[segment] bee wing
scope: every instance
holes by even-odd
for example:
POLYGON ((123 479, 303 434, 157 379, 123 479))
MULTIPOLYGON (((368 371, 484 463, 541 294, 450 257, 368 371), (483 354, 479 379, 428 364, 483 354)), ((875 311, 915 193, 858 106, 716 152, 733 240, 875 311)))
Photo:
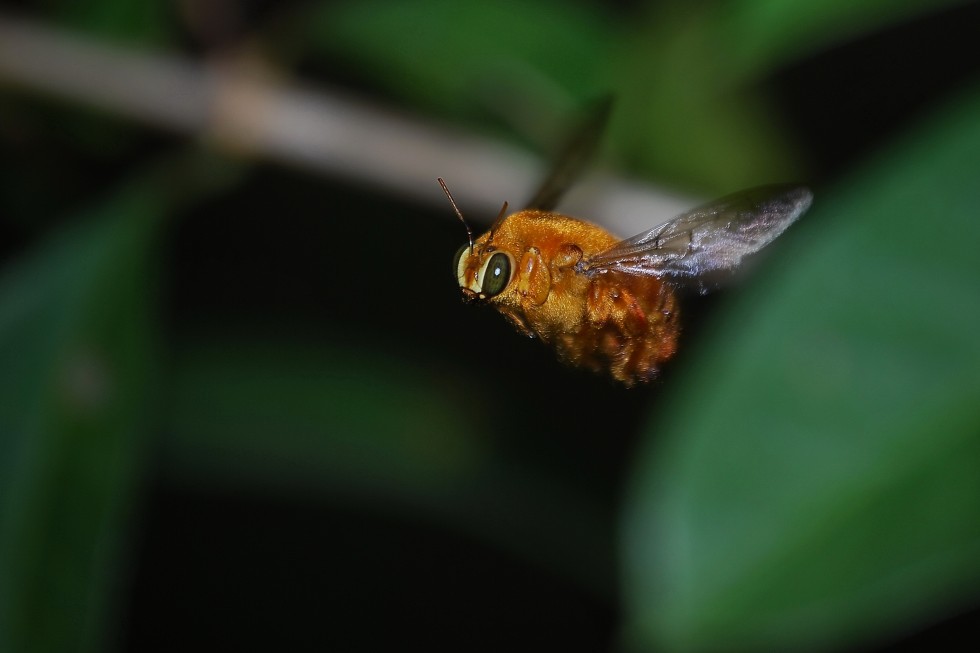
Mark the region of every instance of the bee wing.
POLYGON ((620 242, 580 263, 579 271, 591 275, 612 271, 620 271, 647 276, 668 277, 677 284, 687 280, 704 281, 716 272, 734 271, 745 256, 755 253, 774 240, 810 206, 813 194, 806 187, 791 185, 777 185, 751 189, 728 196, 683 214, 657 227, 620 242))
POLYGON ((525 208, 538 209, 548 211, 553 210, 565 192, 580 176, 592 159, 600 143, 613 107, 613 99, 610 95, 602 98, 588 108, 583 119, 570 131, 570 136, 560 149, 546 177, 537 190, 534 196, 525 208))

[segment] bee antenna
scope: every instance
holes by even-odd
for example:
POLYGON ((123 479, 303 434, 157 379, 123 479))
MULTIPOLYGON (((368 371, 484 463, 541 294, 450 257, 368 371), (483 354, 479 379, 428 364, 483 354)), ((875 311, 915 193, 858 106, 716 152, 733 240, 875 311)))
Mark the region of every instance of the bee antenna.
POLYGON ((451 193, 443 179, 441 177, 436 179, 445 193, 455 212, 466 229, 468 237, 469 247, 472 251, 474 245, 472 233, 471 229, 457 205, 451 193))
POLYGON ((487 243, 491 243, 494 235, 496 231, 506 214, 508 207, 508 202, 504 200, 504 202, 497 217, 491 227, 490 232, 487 243))

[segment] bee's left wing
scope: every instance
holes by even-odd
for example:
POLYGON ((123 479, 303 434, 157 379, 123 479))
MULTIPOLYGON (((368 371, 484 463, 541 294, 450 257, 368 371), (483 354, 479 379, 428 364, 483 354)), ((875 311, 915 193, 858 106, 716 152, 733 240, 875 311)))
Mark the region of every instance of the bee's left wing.
POLYGON ((569 137, 563 144, 551 165, 550 170, 533 197, 524 207, 549 211, 553 210, 565 192, 581 175, 591 162, 599 146, 613 108, 613 99, 611 95, 602 97, 585 110, 584 115, 569 133, 569 137))
POLYGON ((811 205, 812 194, 807 188, 795 185, 777 185, 751 189, 731 195, 683 214, 657 227, 620 242, 608 249, 580 262, 577 270, 590 276, 610 271, 618 271, 647 276, 667 277, 678 284, 690 279, 701 283, 716 272, 734 271, 745 256, 755 253, 773 241, 811 205))

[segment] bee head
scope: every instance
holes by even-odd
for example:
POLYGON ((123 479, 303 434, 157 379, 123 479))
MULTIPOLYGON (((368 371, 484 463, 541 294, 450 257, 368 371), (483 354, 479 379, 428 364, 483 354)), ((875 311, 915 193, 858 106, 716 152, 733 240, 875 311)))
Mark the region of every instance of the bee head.
POLYGON ((454 259, 453 268, 465 300, 469 301, 489 299, 501 293, 512 280, 516 266, 513 257, 508 253, 497 249, 492 246, 493 235, 506 213, 508 205, 505 201, 490 231, 486 242, 479 246, 475 245, 470 227, 455 202, 443 179, 439 177, 438 181, 467 232, 468 244, 464 244, 457 252, 454 259))

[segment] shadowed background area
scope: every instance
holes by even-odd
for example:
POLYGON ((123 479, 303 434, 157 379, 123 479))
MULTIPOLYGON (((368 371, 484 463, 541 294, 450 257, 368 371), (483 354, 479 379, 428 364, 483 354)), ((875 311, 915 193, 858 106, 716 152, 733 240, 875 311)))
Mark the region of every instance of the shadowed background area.
POLYGON ((963 2, 811 2, 571 2, 520 0, 480 4, 430 0, 305 1, 16 0, 0 7, 0 651, 373 650, 753 651, 758 650, 909 651, 965 639, 976 646, 980 586, 980 265, 980 54, 975 45, 980 5, 963 2), (734 286, 707 296, 684 296, 681 351, 655 382, 632 391, 560 364, 546 347, 520 336, 496 313, 463 305, 449 263, 466 236, 435 180, 442 175, 477 232, 489 225, 504 199, 521 208, 586 106, 610 93, 616 105, 595 165, 558 207, 629 237, 711 197, 765 183, 802 181, 814 188, 814 206, 734 286))

